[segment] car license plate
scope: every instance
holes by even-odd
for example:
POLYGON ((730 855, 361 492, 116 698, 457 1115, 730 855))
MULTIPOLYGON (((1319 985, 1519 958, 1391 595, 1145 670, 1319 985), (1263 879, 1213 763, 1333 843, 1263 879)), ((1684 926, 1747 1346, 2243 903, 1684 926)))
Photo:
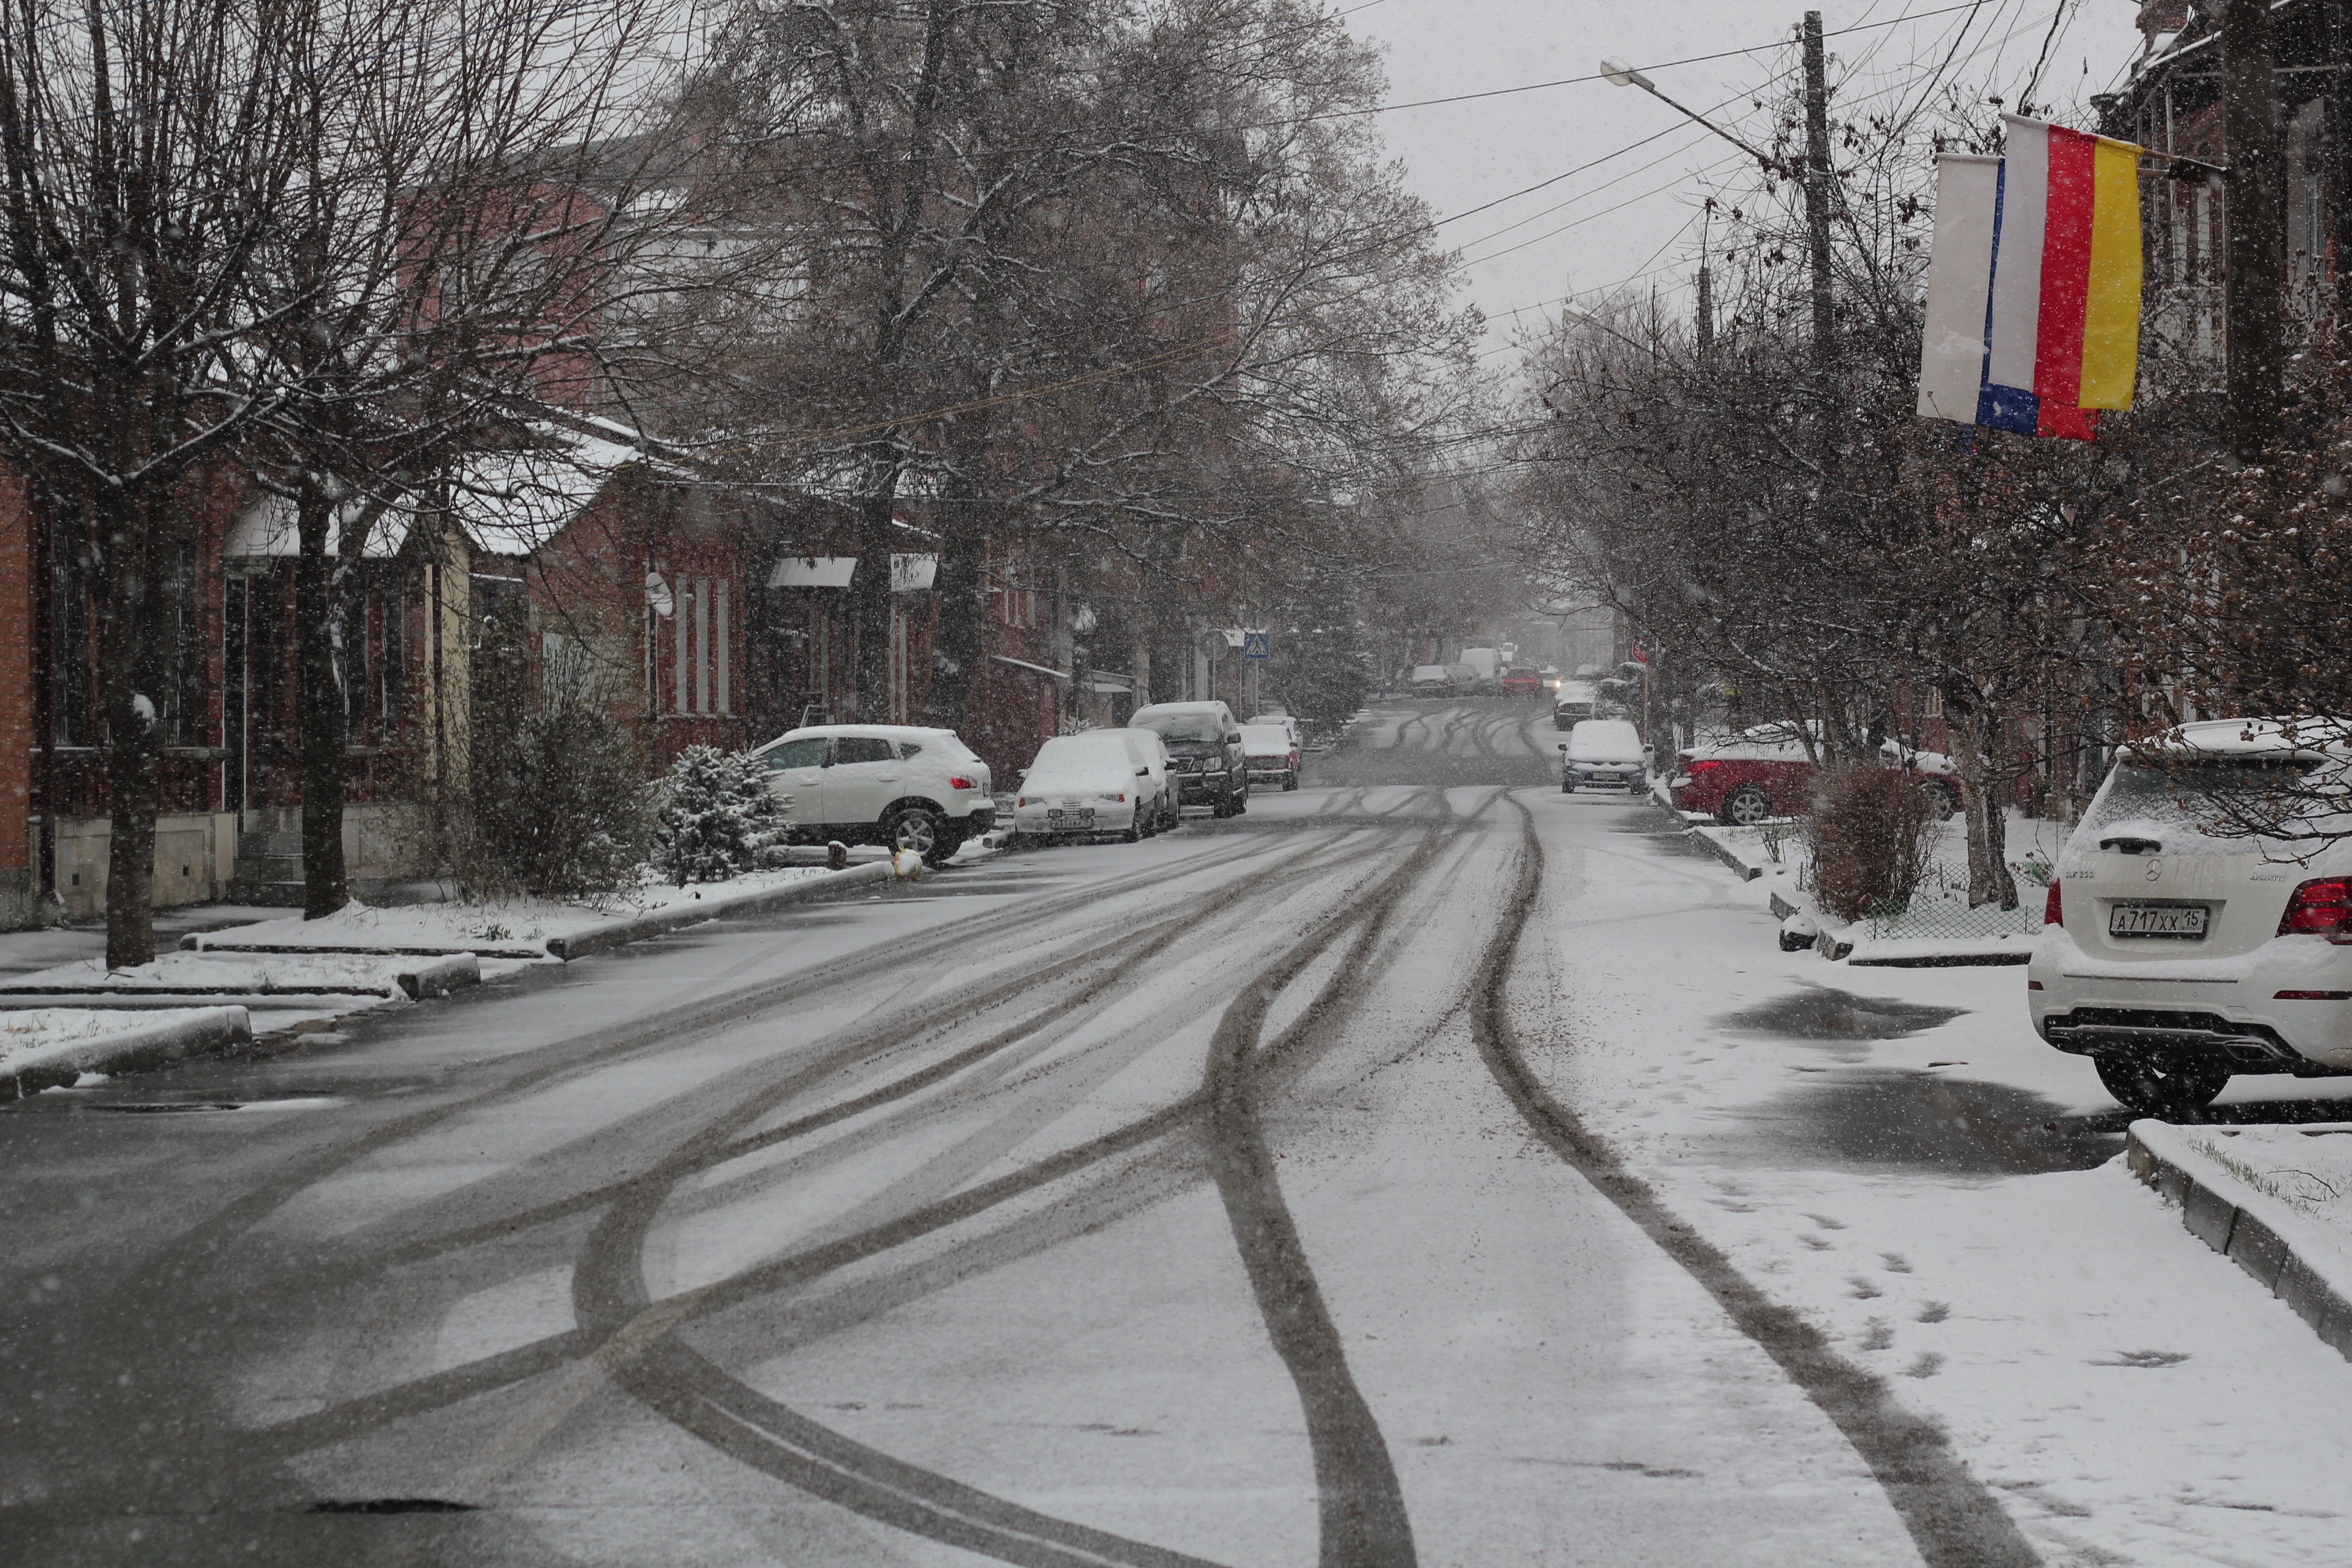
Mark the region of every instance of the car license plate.
POLYGON ((1088 825, 1094 820, 1095 813, 1091 807, 1084 808, 1049 808, 1047 815, 1049 825, 1070 826, 1088 825))
POLYGON ((2111 907, 2109 927, 2111 937, 2200 938, 2207 934, 2210 908, 2201 904, 2168 904, 2118 903, 2111 907))

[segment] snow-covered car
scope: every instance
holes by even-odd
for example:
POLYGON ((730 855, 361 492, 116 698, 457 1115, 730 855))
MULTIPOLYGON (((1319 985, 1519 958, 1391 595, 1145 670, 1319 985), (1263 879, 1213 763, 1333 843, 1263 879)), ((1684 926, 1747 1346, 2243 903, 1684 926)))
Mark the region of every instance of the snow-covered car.
POLYGON ((769 785, 785 803, 793 842, 878 843, 913 851, 932 866, 944 865, 963 843, 994 826, 995 808, 990 770, 951 730, 878 725, 829 725, 796 729, 752 752, 769 769, 769 785))
POLYGON ((1247 721, 1249 725, 1278 725, 1284 729, 1294 747, 1301 746, 1303 733, 1299 721, 1296 717, 1278 708, 1262 708, 1258 713, 1247 721))
POLYGON ((1133 741, 1121 731, 1098 731, 1048 738, 1022 776, 1013 812, 1015 838, 1060 838, 1114 834, 1132 843, 1155 829, 1160 799, 1133 741))
POLYGON ((2352 833, 2352 823, 2309 798, 2340 790, 2350 761, 2342 744, 2315 745, 2270 721, 2225 720, 2189 724, 2123 752, 2061 854, 2045 899, 2045 925, 2027 968, 2027 1000, 2034 1027, 2055 1048, 2091 1058, 2104 1084, 2123 1105, 2146 1114, 2177 1114, 2210 1104, 2235 1073, 2332 1077, 2352 1071, 2352 839, 2331 841, 2328 835, 2352 833))
POLYGON ((1571 793, 1580 787, 1618 789, 1638 794, 1646 786, 1647 752, 1636 727, 1630 721, 1612 719, 1589 719, 1576 724, 1566 742, 1561 742, 1563 793, 1571 793))
POLYGON ((1454 679, 1447 666, 1441 665, 1423 665, 1412 668, 1407 681, 1409 688, 1417 694, 1431 695, 1446 695, 1454 689, 1454 679))
POLYGON ((1249 791, 1247 765, 1239 727, 1226 703, 1206 700, 1152 704, 1137 710, 1129 719, 1129 726, 1149 729, 1159 734, 1175 762, 1181 805, 1209 805, 1219 818, 1244 813, 1249 791))
MULTIPOLYGON (((1815 763, 1794 721, 1775 721, 1749 728, 1722 742, 1683 749, 1678 754, 1676 770, 1669 787, 1677 810, 1712 815, 1727 825, 1747 826, 1773 817, 1799 815, 1809 805, 1815 763)), ((1916 750, 1890 738, 1880 748, 1884 764, 1905 769, 1926 791, 1939 817, 1948 817, 1960 808, 1958 773, 1941 753, 1916 750)), ((1821 732, 1817 722, 1805 721, 1817 742, 1821 732)))
POLYGON ((1557 689, 1554 700, 1554 721, 1557 730, 1570 731, 1578 723, 1600 716, 1601 694, 1597 684, 1582 680, 1565 680, 1557 689))
POLYGON ((1242 726, 1241 732, 1251 783, 1276 784, 1285 792, 1297 790, 1301 759, 1296 737, 1286 726, 1276 723, 1252 723, 1242 726))
POLYGON ((1151 833, 1176 827, 1181 821, 1177 764, 1160 733, 1148 728, 1128 727, 1097 731, 1125 738, 1136 764, 1144 770, 1138 781, 1148 782, 1152 798, 1149 809, 1151 833))

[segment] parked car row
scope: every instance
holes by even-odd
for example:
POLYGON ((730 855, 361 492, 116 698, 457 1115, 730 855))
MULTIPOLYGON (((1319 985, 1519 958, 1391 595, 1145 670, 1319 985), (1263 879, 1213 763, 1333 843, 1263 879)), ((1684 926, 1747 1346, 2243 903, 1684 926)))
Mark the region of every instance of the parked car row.
MULTIPOLYGON (((1126 726, 1047 739, 1019 780, 1011 812, 1014 837, 1042 840, 1111 837, 1131 841, 1176 826, 1183 805, 1205 805, 1220 819, 1244 814, 1254 781, 1289 791, 1297 789, 1302 747, 1297 723, 1286 714, 1268 713, 1244 726, 1222 701, 1158 703, 1138 710, 1126 726)), ((997 826, 992 772, 951 730, 882 725, 824 725, 796 729, 752 752, 767 764, 771 787, 785 805, 793 843, 880 844, 917 853, 934 867, 945 864, 964 843, 997 826)))

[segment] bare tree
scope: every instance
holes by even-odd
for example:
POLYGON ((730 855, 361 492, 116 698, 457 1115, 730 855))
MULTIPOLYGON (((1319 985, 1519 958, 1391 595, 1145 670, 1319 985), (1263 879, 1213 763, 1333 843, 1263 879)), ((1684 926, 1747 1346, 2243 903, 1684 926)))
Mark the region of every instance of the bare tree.
POLYGON ((245 379, 257 323, 243 311, 241 286, 298 171, 299 59, 286 47, 301 0, 157 0, 131 6, 69 5, 56 0, 0 0, 0 443, 26 474, 35 525, 68 556, 88 563, 98 597, 98 705, 105 740, 111 828, 107 890, 109 965, 136 965, 152 957, 152 868, 169 658, 164 630, 192 610, 185 563, 196 544, 196 521, 182 493, 195 473, 278 409, 245 379))
POLYGON ((288 47, 304 61, 292 131, 301 163, 247 284, 264 353, 254 375, 276 410, 245 446, 257 481, 292 508, 298 544, 298 668, 306 916, 328 915, 347 901, 341 829, 347 790, 346 653, 351 586, 388 516, 428 511, 435 479, 486 444, 509 444, 551 405, 602 406, 612 397, 601 374, 607 352, 635 346, 623 326, 637 296, 677 287, 646 264, 679 216, 676 204, 646 199, 675 173, 675 156, 644 131, 642 106, 661 97, 661 77, 646 63, 657 8, 623 3, 583 14, 532 1, 315 0, 289 24, 288 47))

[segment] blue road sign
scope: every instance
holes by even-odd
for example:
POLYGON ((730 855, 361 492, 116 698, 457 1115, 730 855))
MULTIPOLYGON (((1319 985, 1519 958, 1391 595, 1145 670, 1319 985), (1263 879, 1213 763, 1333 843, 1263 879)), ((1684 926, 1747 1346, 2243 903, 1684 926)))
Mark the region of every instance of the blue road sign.
POLYGON ((1244 630, 1243 652, 1244 658, 1263 660, 1270 658, 1270 635, 1265 629, 1244 630))

